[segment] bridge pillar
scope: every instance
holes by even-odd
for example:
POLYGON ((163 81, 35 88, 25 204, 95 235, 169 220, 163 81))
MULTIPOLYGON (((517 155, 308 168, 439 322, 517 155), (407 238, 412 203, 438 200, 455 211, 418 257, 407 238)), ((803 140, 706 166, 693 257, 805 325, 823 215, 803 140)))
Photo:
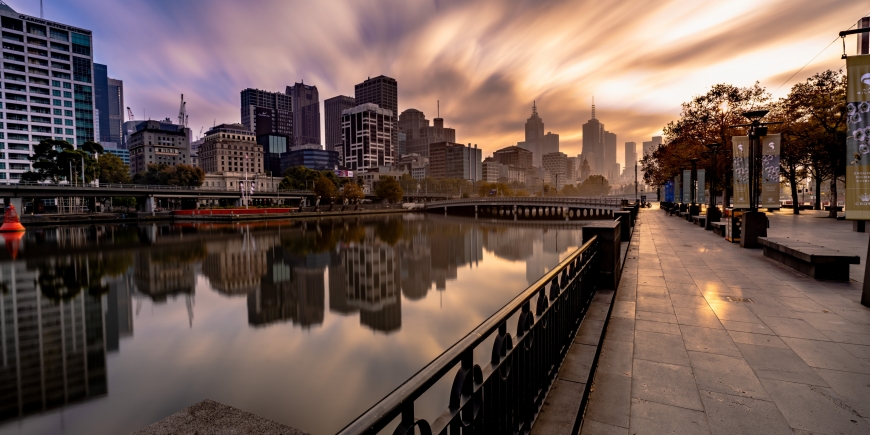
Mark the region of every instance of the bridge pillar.
POLYGON ((474 205, 474 214, 475 220, 478 216, 478 205, 474 205))
POLYGON ((15 207, 16 211, 19 215, 23 214, 23 199, 19 197, 11 197, 5 199, 6 205, 11 205, 15 207))
POLYGON ((153 196, 149 196, 145 198, 144 206, 145 210, 143 210, 147 213, 151 213, 153 214, 156 210, 157 206, 156 204, 156 200, 153 196))

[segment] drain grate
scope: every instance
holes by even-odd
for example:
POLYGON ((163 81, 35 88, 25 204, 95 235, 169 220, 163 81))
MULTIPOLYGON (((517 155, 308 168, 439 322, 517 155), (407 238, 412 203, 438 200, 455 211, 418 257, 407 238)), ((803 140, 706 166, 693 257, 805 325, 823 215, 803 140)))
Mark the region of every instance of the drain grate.
POLYGON ((756 303, 750 298, 746 298, 729 296, 723 296, 722 299, 726 301, 733 302, 734 302, 756 303))

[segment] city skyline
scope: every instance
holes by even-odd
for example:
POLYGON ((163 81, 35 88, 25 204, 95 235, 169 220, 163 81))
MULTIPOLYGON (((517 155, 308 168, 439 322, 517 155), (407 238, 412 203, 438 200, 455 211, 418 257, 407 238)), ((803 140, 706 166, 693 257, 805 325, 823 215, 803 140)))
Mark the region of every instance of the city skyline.
MULTIPOLYGON (((782 96, 795 83, 820 70, 841 67, 838 43, 828 46, 838 30, 847 28, 866 12, 866 5, 806 0, 783 7, 783 1, 735 2, 711 7, 682 1, 659 1, 648 4, 621 3, 605 7, 583 1, 559 1, 511 6, 495 1, 385 5, 396 13, 380 16, 368 2, 311 6, 305 14, 283 14, 281 8, 293 6, 263 1, 248 5, 157 2, 116 4, 100 1, 45 4, 45 18, 53 21, 74 23, 94 31, 96 62, 108 64, 114 77, 125 81, 125 101, 138 117, 161 119, 176 115, 178 94, 185 93, 193 132, 217 122, 237 122, 237 91, 251 87, 279 92, 298 80, 318 86, 322 100, 339 95, 353 95, 353 86, 368 77, 383 75, 395 78, 399 83, 399 112, 412 107, 431 114, 440 98, 442 114, 460 134, 460 141, 478 143, 486 154, 517 142, 531 102, 536 101, 550 131, 561 134, 561 149, 568 155, 580 154, 582 123, 588 119, 592 94, 598 101, 598 117, 619 135, 620 142, 648 140, 679 114, 679 104, 721 82, 747 87, 758 80, 772 92, 825 46, 826 50, 773 96, 782 96), (221 25, 229 16, 276 30, 278 34, 266 40, 241 28, 221 25), (165 30, 157 32, 137 24, 145 20, 165 30), (619 14, 619 32, 606 23, 619 14), (304 34, 307 43, 282 46, 304 34), (288 16, 291 22, 279 26, 275 20, 288 16), (533 32, 540 44, 526 42, 533 32), (340 24, 323 26, 328 19, 340 24), (99 19, 109 13, 114 20, 99 19), (754 68, 741 67, 755 61, 754 68)), ((10 5, 21 13, 39 16, 38 5, 11 0, 10 5)), ((617 161, 625 159, 620 148, 617 161)))

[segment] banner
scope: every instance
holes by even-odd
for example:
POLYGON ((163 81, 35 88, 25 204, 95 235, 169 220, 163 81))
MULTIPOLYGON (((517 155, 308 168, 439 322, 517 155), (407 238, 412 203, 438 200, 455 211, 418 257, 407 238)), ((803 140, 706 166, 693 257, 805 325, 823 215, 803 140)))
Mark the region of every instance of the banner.
POLYGON ((680 182, 680 176, 679 174, 674 177, 674 201, 678 203, 682 203, 682 195, 681 193, 682 189, 682 185, 680 182))
POLYGON ((697 169, 697 187, 696 204, 706 204, 705 187, 705 169, 697 169))
POLYGON ((870 102, 870 55, 861 55, 847 57, 847 117, 848 115, 846 146, 847 151, 846 192, 845 211, 847 220, 870 220, 870 139, 870 102))
POLYGON ((732 139, 733 197, 733 209, 748 209, 750 205, 749 186, 749 141, 748 136, 734 136, 732 139))
POLYGON ((770 208, 781 208, 780 195, 780 160, 781 138, 781 134, 771 134, 761 138, 762 157, 761 174, 761 207, 770 208))
POLYGON ((682 194, 682 202, 687 204, 691 204, 691 194, 692 190, 691 181, 692 183, 691 176, 691 170, 684 170, 682 179, 683 183, 682 194))
POLYGON ((668 180, 665 184, 664 187, 664 201, 667 202, 674 202, 674 183, 672 180, 668 180))

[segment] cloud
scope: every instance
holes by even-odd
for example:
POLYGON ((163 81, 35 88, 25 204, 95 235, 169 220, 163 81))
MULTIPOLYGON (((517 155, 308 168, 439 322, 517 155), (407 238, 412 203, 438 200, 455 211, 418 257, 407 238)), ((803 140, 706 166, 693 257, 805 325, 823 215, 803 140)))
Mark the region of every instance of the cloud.
MULTIPOLYGON (((46 18, 94 30, 96 61, 108 64, 110 75, 125 81, 125 101, 139 117, 144 109, 150 118, 175 117, 179 95, 184 92, 194 132, 215 122, 239 122, 239 92, 247 86, 279 91, 299 80, 318 86, 322 100, 339 94, 353 95, 353 85, 381 73, 398 79, 400 111, 414 107, 435 118, 435 100, 441 100, 441 114, 447 125, 456 128, 458 142, 480 144, 485 154, 524 139, 523 127, 535 99, 547 130, 561 134, 563 149, 570 154, 580 153, 582 124, 588 120, 592 95, 596 97, 600 119, 618 135, 619 143, 646 140, 679 114, 679 104, 721 82, 747 87, 757 80, 772 90, 867 11, 865 6, 839 0, 738 0, 726 2, 699 2, 690 0, 612 1, 575 0, 521 1, 497 0, 338 0, 319 2, 266 0, 228 1, 73 0, 48 6, 46 18)), ((838 67, 837 50, 829 50, 808 68, 838 67)), ((33 4, 12 0, 12 8, 37 16, 33 4)), ((796 81, 815 71, 804 71, 796 81)))

